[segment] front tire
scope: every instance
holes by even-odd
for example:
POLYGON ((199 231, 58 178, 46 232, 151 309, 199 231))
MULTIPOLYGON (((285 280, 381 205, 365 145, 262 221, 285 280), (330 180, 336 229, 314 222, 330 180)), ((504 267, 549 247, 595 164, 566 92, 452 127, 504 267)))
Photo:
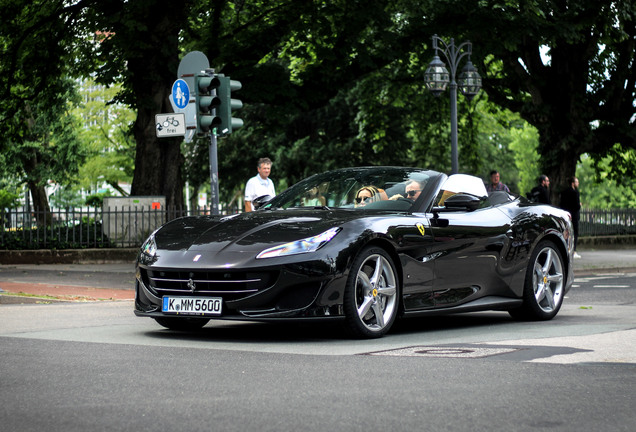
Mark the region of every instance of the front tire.
POLYGON ((182 331, 195 331, 200 329, 208 323, 210 319, 188 318, 158 317, 154 317, 155 321, 162 326, 166 328, 171 330, 182 331))
POLYGON ((399 291, 397 273, 392 259, 384 250, 378 247, 367 247, 360 252, 354 261, 346 284, 343 304, 347 329, 352 336, 360 338, 378 338, 387 333, 395 321, 398 311, 399 291))
POLYGON ((547 240, 539 243, 531 255, 526 274, 523 295, 523 304, 520 308, 509 311, 512 318, 530 320, 549 320, 556 316, 562 304, 565 291, 564 260, 561 253, 553 243, 547 240))

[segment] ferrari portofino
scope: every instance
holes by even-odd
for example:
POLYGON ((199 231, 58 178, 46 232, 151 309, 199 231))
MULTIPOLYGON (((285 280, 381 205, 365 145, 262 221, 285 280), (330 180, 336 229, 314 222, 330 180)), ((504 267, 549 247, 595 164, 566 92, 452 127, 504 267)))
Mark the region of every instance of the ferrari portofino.
POLYGON ((573 280, 571 260, 573 252, 572 224, 567 212, 502 192, 488 195, 481 179, 463 174, 450 175, 416 168, 384 167, 364 167, 337 170, 311 176, 263 203, 256 212, 221 216, 185 217, 171 221, 154 232, 143 244, 137 259, 135 314, 153 318, 162 326, 177 330, 190 330, 202 327, 211 319, 274 321, 315 319, 340 320, 352 336, 363 338, 380 337, 390 330, 397 317, 490 310, 506 311, 514 318, 530 320, 551 320, 558 312, 573 280))

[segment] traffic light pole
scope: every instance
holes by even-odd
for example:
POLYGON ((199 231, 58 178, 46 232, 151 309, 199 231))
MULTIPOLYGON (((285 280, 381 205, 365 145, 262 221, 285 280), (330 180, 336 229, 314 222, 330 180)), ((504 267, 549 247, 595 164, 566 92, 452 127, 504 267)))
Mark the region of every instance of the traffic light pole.
POLYGON ((212 215, 220 215, 219 206, 219 198, 218 175, 218 168, 217 145, 217 137, 213 132, 210 136, 209 158, 210 168, 211 194, 211 207, 212 215))
POLYGON ((232 80, 222 74, 216 74, 214 69, 207 68, 194 74, 196 114, 196 123, 197 135, 201 137, 210 135, 209 158, 211 190, 210 192, 211 214, 216 216, 220 214, 218 175, 218 164, 217 137, 230 135, 234 130, 243 126, 243 120, 232 117, 232 111, 242 107, 242 101, 231 98, 231 92, 242 88, 240 81, 232 80))

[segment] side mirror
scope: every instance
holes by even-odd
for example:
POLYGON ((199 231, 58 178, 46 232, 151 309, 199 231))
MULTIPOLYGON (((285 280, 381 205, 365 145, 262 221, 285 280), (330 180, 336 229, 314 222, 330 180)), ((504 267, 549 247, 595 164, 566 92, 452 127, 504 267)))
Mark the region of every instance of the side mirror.
POLYGON ((258 209, 271 200, 273 197, 269 195, 263 195, 256 198, 252 201, 252 206, 253 210, 257 210, 258 209))
POLYGON ((444 202, 445 207, 450 210, 458 210, 473 211, 477 209, 482 204, 482 199, 473 195, 461 193, 458 193, 446 199, 444 202))

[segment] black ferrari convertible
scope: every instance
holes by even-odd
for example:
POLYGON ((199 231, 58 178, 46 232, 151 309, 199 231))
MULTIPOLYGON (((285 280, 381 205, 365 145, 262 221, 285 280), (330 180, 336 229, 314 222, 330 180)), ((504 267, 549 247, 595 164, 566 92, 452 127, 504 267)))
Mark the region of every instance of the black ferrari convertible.
POLYGON ((264 197, 258 211, 227 216, 205 216, 177 218, 158 229, 143 243, 137 261, 135 314, 153 318, 162 326, 176 330, 190 330, 202 327, 211 319, 272 321, 313 319, 340 320, 353 337, 371 338, 385 335, 398 317, 491 310, 507 311, 514 319, 545 320, 555 317, 573 280, 572 262, 573 242, 570 214, 554 207, 532 203, 502 191, 488 195, 481 179, 463 174, 450 175, 423 169, 392 167, 362 167, 337 170, 311 176, 274 197, 264 197))

